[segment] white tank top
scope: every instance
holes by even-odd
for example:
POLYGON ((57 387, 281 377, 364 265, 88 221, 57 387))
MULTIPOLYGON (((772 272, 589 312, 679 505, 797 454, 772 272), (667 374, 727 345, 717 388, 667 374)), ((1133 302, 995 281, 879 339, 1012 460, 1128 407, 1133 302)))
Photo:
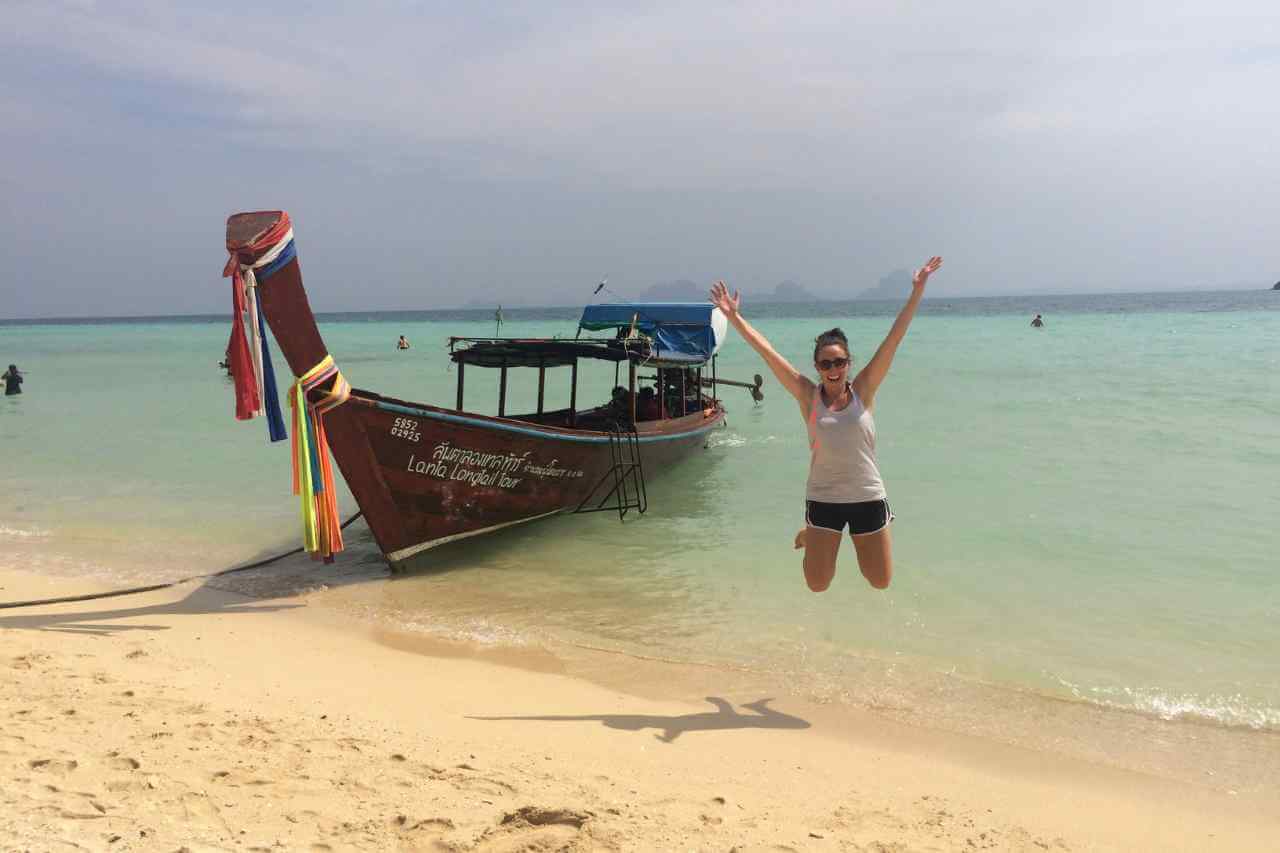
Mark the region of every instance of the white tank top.
POLYGON ((831 503, 854 503, 884 499, 886 494, 876 460, 874 420, 850 385, 850 404, 841 411, 832 411, 823 401, 820 387, 815 389, 812 404, 807 418, 811 450, 811 464, 806 490, 806 499, 831 503))

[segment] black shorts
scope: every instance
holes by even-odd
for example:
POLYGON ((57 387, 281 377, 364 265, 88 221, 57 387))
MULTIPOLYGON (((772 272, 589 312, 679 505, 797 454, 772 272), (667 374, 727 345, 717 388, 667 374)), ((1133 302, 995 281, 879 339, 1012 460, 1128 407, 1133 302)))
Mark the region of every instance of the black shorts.
POLYGON ((831 503, 807 500, 805 519, 807 526, 827 529, 839 533, 848 525, 851 535, 857 536, 878 532, 887 527, 894 517, 886 498, 867 502, 847 503, 831 503))

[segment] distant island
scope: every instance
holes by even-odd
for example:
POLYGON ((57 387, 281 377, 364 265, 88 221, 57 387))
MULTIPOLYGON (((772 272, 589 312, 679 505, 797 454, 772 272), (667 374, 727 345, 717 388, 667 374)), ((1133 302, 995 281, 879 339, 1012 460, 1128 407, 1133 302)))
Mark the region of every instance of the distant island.
MULTIPOLYGON (((685 278, 656 282, 637 293, 602 293, 594 297, 598 301, 616 301, 630 299, 639 302, 701 303, 708 301, 709 282, 699 282, 685 278)), ((810 304, 851 298, 848 294, 835 296, 816 294, 795 280, 787 278, 768 290, 754 290, 744 293, 744 301, 748 304, 768 303, 779 304, 810 304)), ((880 278, 877 285, 852 295, 852 299, 885 300, 901 300, 910 295, 912 288, 912 272, 904 267, 890 271, 880 278)), ((551 302, 531 301, 527 298, 508 294, 499 300, 495 295, 469 299, 461 307, 467 310, 494 310, 500 300, 505 307, 514 309, 529 308, 555 303, 561 296, 550 297, 551 302)), ((1280 281, 1274 289, 1280 290, 1280 281)))
POLYGON ((656 283, 640 293, 636 301, 645 302, 707 302, 709 286, 704 286, 687 279, 679 279, 673 281, 656 283))
MULTIPOLYGON (((686 279, 657 283, 647 288, 639 294, 638 301, 675 302, 707 302, 709 287, 686 279)), ((746 295, 746 301, 750 303, 760 302, 777 303, 812 303, 822 299, 793 280, 786 280, 776 285, 772 291, 757 292, 746 295)))
POLYGON ((1279 281, 1270 289, 1280 291, 1280 281, 1279 281))
POLYGON ((864 299, 897 299, 904 298, 910 295, 912 287, 912 273, 904 268, 892 271, 880 278, 877 286, 863 291, 857 298, 864 299))
POLYGON ((822 297, 816 296, 801 285, 791 280, 786 280, 775 286, 773 294, 760 296, 760 301, 783 303, 807 303, 822 301, 822 297))

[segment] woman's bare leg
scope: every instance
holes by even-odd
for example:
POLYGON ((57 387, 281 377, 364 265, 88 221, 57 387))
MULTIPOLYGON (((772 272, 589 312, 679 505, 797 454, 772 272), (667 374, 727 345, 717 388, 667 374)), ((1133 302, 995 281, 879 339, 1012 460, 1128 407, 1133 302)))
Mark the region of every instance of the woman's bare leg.
POLYGON ((803 569, 807 585, 813 592, 822 592, 828 588, 835 574, 836 560, 842 537, 840 532, 822 528, 806 527, 804 532, 805 540, 805 552, 803 560, 803 569))
POLYGON ((892 574, 892 560, 890 531, 887 525, 880 530, 873 533, 852 536, 861 572, 870 584, 877 589, 884 589, 889 586, 892 574))

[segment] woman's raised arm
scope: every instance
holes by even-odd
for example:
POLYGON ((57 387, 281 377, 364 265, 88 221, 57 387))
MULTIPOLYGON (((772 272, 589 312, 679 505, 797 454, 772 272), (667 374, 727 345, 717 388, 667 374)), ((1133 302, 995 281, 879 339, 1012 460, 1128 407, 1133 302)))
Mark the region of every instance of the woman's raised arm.
POLYGON ((914 274, 912 294, 899 313, 890 331, 871 359, 854 379, 853 386, 864 406, 871 408, 877 390, 887 374, 897 350, 915 314, 930 275, 942 265, 942 257, 934 256, 914 274))
POLYGON ((783 387, 793 396, 803 408, 811 404, 814 383, 803 375, 771 346, 768 340, 745 320, 740 313, 741 296, 736 291, 731 297, 724 281, 717 281, 711 289, 710 300, 726 317, 743 338, 762 358, 783 387))

